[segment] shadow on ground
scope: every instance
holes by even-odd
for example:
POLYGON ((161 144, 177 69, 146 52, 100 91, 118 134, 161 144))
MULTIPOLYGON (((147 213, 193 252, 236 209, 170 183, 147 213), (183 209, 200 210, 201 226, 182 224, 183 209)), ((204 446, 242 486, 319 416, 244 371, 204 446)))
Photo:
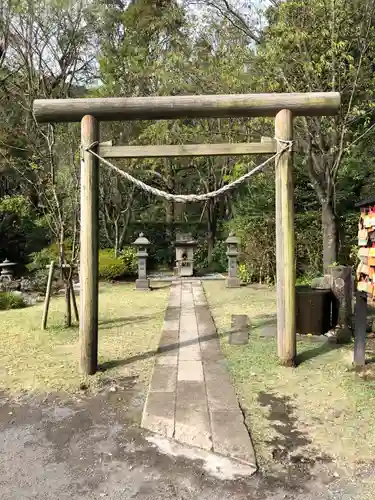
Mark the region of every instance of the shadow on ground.
POLYGON ((99 322, 99 329, 103 330, 108 329, 114 327, 120 327, 125 326, 129 324, 134 324, 149 321, 159 315, 156 312, 155 314, 147 315, 130 316, 122 317, 116 317, 111 319, 101 320, 99 322))
MULTIPOLYGON (((320 453, 315 449, 309 435, 303 430, 303 422, 299 421, 294 412, 295 408, 290 397, 277 395, 272 393, 260 392, 258 396, 258 403, 269 410, 267 418, 271 423, 274 433, 273 437, 266 442, 270 449, 274 462, 281 465, 281 479, 285 474, 297 484, 300 481, 313 480, 316 474, 316 467, 325 464, 329 464, 333 461, 331 457, 320 453)), ((280 472, 279 475, 270 474, 274 480, 280 480, 280 472)))

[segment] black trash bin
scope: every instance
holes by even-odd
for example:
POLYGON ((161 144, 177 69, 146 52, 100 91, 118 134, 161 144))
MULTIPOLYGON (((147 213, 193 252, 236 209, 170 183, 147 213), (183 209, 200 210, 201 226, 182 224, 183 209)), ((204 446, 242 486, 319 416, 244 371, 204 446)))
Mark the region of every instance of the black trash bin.
POLYGON ((330 330, 331 326, 332 294, 331 290, 327 289, 315 289, 308 286, 296 286, 296 331, 300 334, 309 334, 320 335, 324 334, 330 330))

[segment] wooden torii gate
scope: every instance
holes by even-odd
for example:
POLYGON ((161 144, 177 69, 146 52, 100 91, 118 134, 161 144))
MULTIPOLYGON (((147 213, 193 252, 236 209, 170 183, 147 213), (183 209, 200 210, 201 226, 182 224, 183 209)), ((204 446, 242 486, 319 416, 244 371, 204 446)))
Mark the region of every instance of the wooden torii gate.
POLYGON ((276 249, 277 271, 277 333, 278 355, 281 363, 287 366, 294 366, 296 352, 295 299, 294 210, 293 163, 292 150, 283 148, 282 141, 291 141, 293 137, 293 116, 319 116, 336 114, 340 107, 340 93, 292 93, 213 95, 117 98, 61 99, 34 100, 33 112, 38 122, 81 122, 81 139, 82 143, 81 174, 80 289, 80 344, 81 348, 80 367, 84 374, 94 374, 97 369, 98 347, 98 249, 99 218, 98 205, 99 181, 99 159, 86 150, 90 145, 102 158, 123 158, 267 154, 283 151, 276 159, 275 181, 276 185, 276 249), (112 146, 99 144, 99 121, 179 119, 184 118, 232 118, 236 117, 275 117, 275 136, 279 141, 252 143, 183 145, 179 146, 112 146))

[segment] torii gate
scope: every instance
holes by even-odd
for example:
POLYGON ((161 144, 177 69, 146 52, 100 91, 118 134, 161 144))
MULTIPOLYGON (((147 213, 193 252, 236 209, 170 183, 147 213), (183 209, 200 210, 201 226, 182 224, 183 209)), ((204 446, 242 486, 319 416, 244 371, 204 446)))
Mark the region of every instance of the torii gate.
POLYGON ((276 188, 276 252, 277 274, 277 334, 278 354, 281 364, 288 366, 294 366, 296 354, 295 295, 294 215, 293 168, 292 150, 283 148, 280 142, 293 140, 293 116, 319 116, 336 114, 340 107, 340 93, 283 93, 181 96, 117 98, 61 99, 34 100, 33 112, 39 122, 81 122, 81 139, 82 143, 81 172, 80 295, 80 341, 81 349, 80 366, 83 373, 92 375, 97 369, 98 345, 98 249, 99 218, 98 205, 99 181, 99 159, 86 150, 90 145, 103 158, 202 156, 264 154, 280 152, 276 160, 275 178, 276 188), (111 146, 99 144, 99 121, 176 119, 187 118, 231 118, 235 117, 275 117, 275 137, 280 140, 256 143, 183 145, 179 146, 111 146))

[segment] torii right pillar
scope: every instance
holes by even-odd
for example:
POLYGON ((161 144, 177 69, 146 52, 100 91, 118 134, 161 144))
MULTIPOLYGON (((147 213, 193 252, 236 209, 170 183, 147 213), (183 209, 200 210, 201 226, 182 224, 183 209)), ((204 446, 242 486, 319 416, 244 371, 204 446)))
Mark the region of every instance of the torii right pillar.
MULTIPOLYGON (((294 220, 294 197, 293 174, 293 148, 291 147, 276 158, 275 176, 276 190, 276 266, 277 288, 277 345, 280 363, 286 366, 294 366, 296 359, 296 310, 295 287, 296 272, 295 265, 294 220)), ((277 146, 278 152, 285 147, 285 141, 293 141, 293 116, 291 110, 283 109, 276 114, 275 121, 275 137, 280 140, 277 146)))

